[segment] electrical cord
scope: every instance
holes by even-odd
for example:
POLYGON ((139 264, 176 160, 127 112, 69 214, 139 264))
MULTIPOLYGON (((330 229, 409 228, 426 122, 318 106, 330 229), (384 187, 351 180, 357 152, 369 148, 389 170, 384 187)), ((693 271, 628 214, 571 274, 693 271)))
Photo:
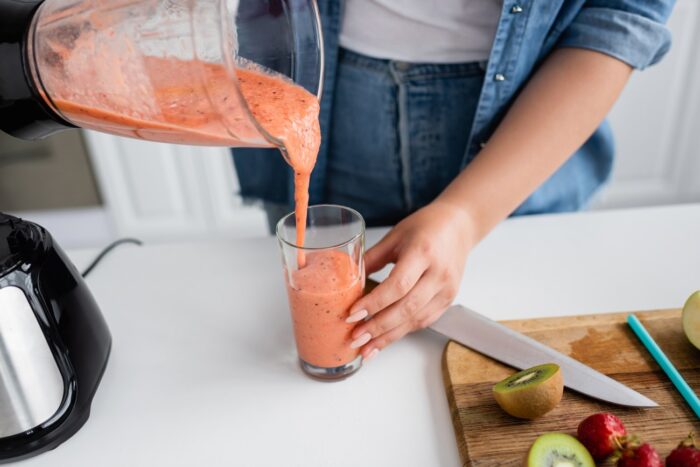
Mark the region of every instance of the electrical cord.
POLYGON ((117 247, 124 244, 134 244, 140 246, 144 245, 141 240, 133 238, 124 238, 115 241, 110 244, 101 251, 90 264, 82 273, 82 277, 87 277, 92 271, 102 260, 107 255, 113 250, 117 247))

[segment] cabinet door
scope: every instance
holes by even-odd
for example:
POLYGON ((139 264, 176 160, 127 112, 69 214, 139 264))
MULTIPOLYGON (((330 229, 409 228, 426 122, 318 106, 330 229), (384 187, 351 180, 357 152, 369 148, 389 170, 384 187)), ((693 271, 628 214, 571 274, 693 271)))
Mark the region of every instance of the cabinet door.
POLYGON ((209 148, 153 143, 111 136, 94 132, 86 132, 86 137, 106 207, 119 235, 131 235, 150 240, 170 240, 203 237, 241 237, 267 234, 264 212, 257 208, 244 206, 238 194, 238 184, 229 150, 225 148, 209 148))
POLYGON ((670 52, 660 64, 632 76, 631 81, 613 110, 610 117, 616 135, 617 155, 616 169, 611 183, 601 194, 594 207, 622 207, 700 201, 700 80, 700 3, 696 0, 679 0, 669 22, 673 35, 673 45, 670 52))

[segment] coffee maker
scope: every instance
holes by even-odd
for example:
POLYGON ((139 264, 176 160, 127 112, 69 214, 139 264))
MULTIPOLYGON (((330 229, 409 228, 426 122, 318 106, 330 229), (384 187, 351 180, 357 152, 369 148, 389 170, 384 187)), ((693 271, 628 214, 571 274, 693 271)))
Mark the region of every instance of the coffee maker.
POLYGON ((91 403, 106 367, 111 345, 111 336, 103 316, 80 274, 46 230, 35 224, 0 212, 0 463, 32 456, 57 446, 74 434, 88 419, 91 403))

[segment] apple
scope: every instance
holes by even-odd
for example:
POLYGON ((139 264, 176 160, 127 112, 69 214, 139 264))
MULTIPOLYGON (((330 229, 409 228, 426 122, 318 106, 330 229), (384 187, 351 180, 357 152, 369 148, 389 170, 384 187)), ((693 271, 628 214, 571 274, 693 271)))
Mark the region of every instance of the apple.
POLYGON ((700 349, 700 290, 692 294, 687 300, 684 306, 682 315, 683 329, 688 339, 696 348, 700 349))

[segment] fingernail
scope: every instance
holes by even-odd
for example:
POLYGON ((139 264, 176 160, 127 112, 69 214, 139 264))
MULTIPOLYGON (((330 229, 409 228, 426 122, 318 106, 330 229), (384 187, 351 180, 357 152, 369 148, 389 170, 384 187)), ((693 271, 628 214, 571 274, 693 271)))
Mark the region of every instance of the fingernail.
POLYGON ((374 348, 363 360, 364 362, 368 361, 373 358, 378 354, 380 350, 378 348, 374 348))
POLYGON ((351 349, 355 349, 360 347, 364 345, 370 341, 372 336, 368 333, 364 333, 354 341, 350 344, 351 349))
POLYGON ((346 319, 346 323, 351 324, 349 323, 354 323, 362 320, 368 316, 368 312, 366 309, 362 309, 352 314, 346 319))

